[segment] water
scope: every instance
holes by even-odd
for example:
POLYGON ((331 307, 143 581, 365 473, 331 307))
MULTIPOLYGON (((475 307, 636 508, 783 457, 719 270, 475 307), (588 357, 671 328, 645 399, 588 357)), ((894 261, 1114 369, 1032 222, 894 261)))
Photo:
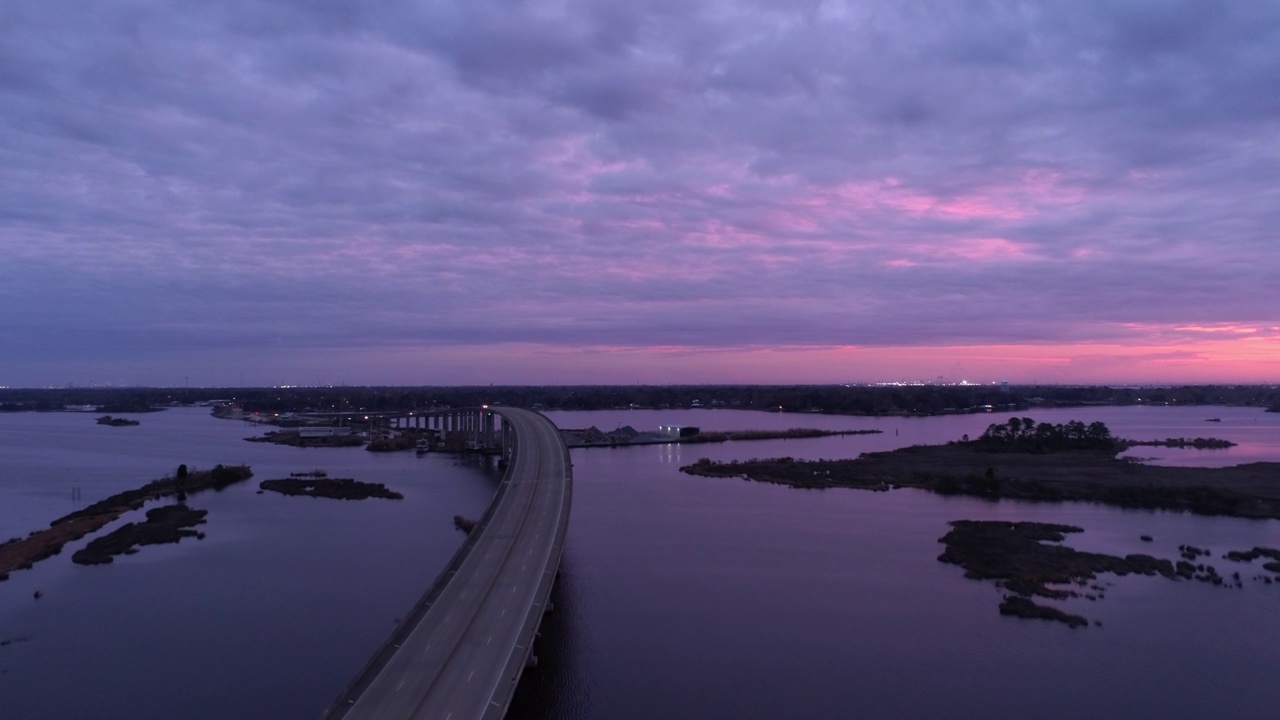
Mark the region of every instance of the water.
MULTIPOLYGON (((1073 631, 1060 624, 1001 618, 998 590, 935 560, 949 520, 993 518, 1066 522, 1086 528, 1070 545, 1114 553, 1145 552, 1173 559, 1181 542, 1224 550, 1280 545, 1280 523, 1118 510, 1083 504, 1043 505, 940 497, 921 492, 805 491, 770 485, 682 475, 677 468, 694 460, 763 457, 832 458, 977 434, 1008 414, 881 419, 689 410, 549 414, 562 427, 687 424, 713 429, 812 427, 882 429, 879 435, 698 445, 573 450, 576 493, 562 575, 538 650, 540 665, 519 688, 512 718, 803 718, 1265 716, 1273 712, 1272 672, 1280 663, 1273 628, 1280 605, 1280 584, 1231 590, 1158 578, 1110 578, 1106 600, 1069 607, 1104 625, 1073 631)), ((424 590, 460 542, 449 520, 454 513, 479 515, 492 494, 493 475, 443 456, 379 455, 351 449, 316 450, 243 443, 252 430, 190 409, 143 416, 137 428, 98 428, 87 415, 0 415, 0 535, 22 534, 73 508, 68 488, 81 485, 84 503, 187 465, 248 462, 259 479, 312 468, 386 483, 406 493, 406 501, 348 503, 253 494, 254 483, 192 499, 211 511, 204 541, 152 547, 100 569, 73 566, 68 551, 0 584, 0 638, 31 637, 0 649, 0 705, 3 718, 68 717, 314 718, 389 632, 393 621, 424 590)), ((1040 421, 1101 420, 1125 437, 1218 436, 1241 443, 1219 452, 1139 448, 1167 463, 1227 464, 1280 459, 1280 416, 1250 408, 1134 408, 1022 412, 1040 421)), ((1215 558, 1220 573, 1238 567, 1215 558)))
POLYGON ((480 516, 496 486, 495 474, 442 455, 374 454, 357 448, 305 449, 243 442, 258 429, 209 417, 207 410, 177 409, 142 416, 139 427, 113 428, 95 425, 92 416, 59 413, 0 415, 0 532, 5 537, 24 534, 79 506, 172 472, 182 462, 193 468, 244 462, 254 467, 255 479, 219 492, 193 495, 189 504, 209 510, 205 539, 144 548, 105 567, 76 567, 69 558, 88 538, 0 584, 0 640, 21 639, 0 649, 0 718, 315 718, 362 666, 462 543, 452 515, 480 516), (342 501, 255 494, 257 480, 323 467, 331 476, 383 482, 406 495, 404 501, 342 501), (81 501, 71 500, 71 487, 81 487, 81 501))
MULTIPOLYGON (((575 504, 555 617, 545 626, 540 669, 522 684, 512 718, 1004 718, 1267 716, 1273 712, 1272 674, 1280 655, 1273 639, 1280 587, 1248 583, 1242 591, 1156 578, 1104 578, 1111 585, 1103 602, 1072 601, 1068 607, 1104 625, 1074 632, 1060 624, 1002 618, 995 610, 1001 595, 991 584, 964 579, 962 569, 935 561, 950 519, 1009 519, 1066 522, 1086 528, 1069 543, 1082 549, 1119 553, 1145 552, 1175 560, 1177 544, 1192 543, 1216 550, 1280 545, 1280 523, 1118 510, 1085 504, 1045 505, 941 497, 914 490, 877 493, 841 489, 816 491, 679 474, 676 468, 702 457, 725 459, 787 455, 800 458, 849 457, 863 451, 975 436, 1007 415, 871 419, 716 411, 636 411, 550 414, 563 427, 689 424, 709 429, 813 427, 883 429, 883 434, 809 440, 575 450, 575 504)), ((1242 443, 1229 451, 1199 451, 1196 462, 1219 465, 1280 458, 1280 417, 1249 408, 1140 408, 1024 412, 1039 421, 1102 420, 1123 436, 1141 439, 1212 434, 1242 443)), ((1141 448, 1170 462, 1188 459, 1188 451, 1141 448)), ((1236 567, 1215 559, 1221 572, 1236 567)))

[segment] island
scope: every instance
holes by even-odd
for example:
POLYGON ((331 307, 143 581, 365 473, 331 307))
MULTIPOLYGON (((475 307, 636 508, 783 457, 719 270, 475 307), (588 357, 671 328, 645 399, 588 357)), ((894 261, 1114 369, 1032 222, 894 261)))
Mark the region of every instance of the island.
POLYGON ((104 415, 96 419, 96 424, 114 427, 119 427, 136 426, 140 425, 140 421, 118 417, 114 417, 110 415, 104 415))
MULTIPOLYGON (((187 495, 211 489, 220 490, 252 476, 251 468, 244 465, 225 466, 220 464, 211 469, 189 471, 185 465, 180 465, 176 475, 151 482, 139 488, 118 493, 53 521, 49 528, 32 532, 25 537, 16 537, 0 545, 0 580, 5 580, 13 570, 31 568, 34 563, 60 553, 65 545, 99 530, 128 511, 140 509, 146 502, 174 496, 181 502, 187 495)), ((161 514, 149 528, 140 531, 142 536, 169 537, 168 526, 175 516, 161 514)), ((157 540, 157 542, 173 542, 173 540, 157 540)))
POLYGON ((384 484, 364 482, 348 478, 330 478, 320 470, 307 473, 295 474, 288 478, 263 480, 259 485, 260 489, 291 496, 305 496, 315 498, 326 498, 352 500, 372 498, 403 499, 403 494, 387 488, 384 484))
MULTIPOLYGON (((1096 582, 1099 574, 1160 576, 1177 580, 1195 580, 1216 586, 1242 588, 1244 583, 1238 571, 1225 578, 1211 565, 1205 562, 1211 555, 1208 549, 1187 545, 1177 546, 1181 559, 1173 561, 1144 554, 1129 554, 1122 557, 1100 553, 1079 551, 1062 544, 1068 534, 1084 532, 1082 528, 1068 525, 1034 522, 957 520, 949 523, 951 530, 938 541, 946 546, 938 561, 963 567, 967 578, 992 581, 1010 593, 1004 596, 999 606, 1000 614, 1024 618, 1054 620, 1075 627, 1087 626, 1088 620, 1082 616, 1034 602, 1033 597, 1061 600, 1083 596, 1090 600, 1102 600, 1105 588, 1096 582)), ((1236 563, 1250 563, 1260 558, 1280 559, 1280 550, 1256 546, 1250 551, 1229 551, 1221 557, 1236 563)), ((1280 562, 1267 562, 1262 569, 1280 574, 1280 562)), ((1252 579, 1268 584, 1274 583, 1272 576, 1259 574, 1252 579)))
POLYGON ((624 426, 612 431, 605 432, 593 426, 585 429, 561 429, 561 435, 569 448, 592 447, 615 447, 633 445, 664 444, 676 443, 689 444, 781 439, 798 439, 869 434, 878 434, 883 431, 876 429, 829 430, 809 428, 794 428, 778 430, 703 431, 695 427, 674 427, 667 431, 639 431, 630 426, 624 426))
POLYGON ((180 542, 181 538, 192 537, 203 539, 204 535, 188 528, 204 523, 208 510, 188 508, 184 502, 150 509, 146 513, 146 520, 141 523, 127 523, 106 535, 92 540, 83 548, 72 555, 72 561, 82 565, 105 564, 113 562, 113 555, 136 554, 138 546, 180 542))
MULTIPOLYGON (((1103 423, 1049 424, 1016 417, 1003 424, 992 424, 979 439, 864 454, 857 459, 804 461, 791 458, 722 462, 703 459, 680 469, 687 474, 712 477, 732 477, 804 488, 842 487, 878 491, 912 487, 946 495, 1053 502, 1084 501, 1129 508, 1148 508, 1247 518, 1280 518, 1280 463, 1256 463, 1224 468, 1157 467, 1116 456, 1137 444, 1208 449, 1231 446, 1228 441, 1202 438, 1136 442, 1115 438, 1103 423)), ((1035 602, 1034 597, 1058 600, 1082 596, 1094 601, 1104 597, 1098 574, 1137 574, 1198 581, 1222 587, 1244 587, 1239 571, 1224 577, 1208 562, 1209 549, 1178 545, 1179 560, 1162 559, 1145 554, 1119 556, 1079 551, 1062 544, 1068 534, 1083 532, 1080 527, 1034 522, 957 520, 939 541, 947 547, 937 560, 964 568, 966 577, 993 581, 1006 592, 999 606, 999 613, 1015 617, 1050 620, 1081 628, 1090 622, 1083 616, 1035 602)), ((1221 557, 1240 564, 1263 559, 1262 570, 1280 574, 1280 550, 1257 546, 1249 551, 1229 551, 1221 557)), ((1272 575, 1258 574, 1252 579, 1268 585, 1277 580, 1272 575)), ((1141 535, 1140 541, 1151 544, 1155 538, 1141 535)))
MULTIPOLYGON (((992 580, 1012 593, 1005 596, 999 607, 1001 614, 1025 618, 1054 620, 1076 627, 1089 624, 1084 617, 1036 603, 1030 598, 1037 596, 1059 600, 1080 595, 1070 585, 1087 586, 1101 573, 1175 576, 1173 563, 1142 554, 1132 554, 1123 558, 1099 553, 1082 552, 1060 544, 1068 533, 1081 533, 1083 528, 1051 523, 960 520, 949 523, 952 528, 940 541, 947 547, 937 560, 964 568, 966 578, 992 580)), ((1102 586, 1092 585, 1092 589, 1100 593, 1102 586)))
POLYGON ((1141 441, 1129 440, 1123 442, 1129 447, 1144 446, 1158 447, 1205 449, 1225 449, 1236 446, 1236 443, 1226 440, 1214 438, 1203 438, 1199 437, 1191 439, 1179 437, 1160 440, 1141 441))
POLYGON ((1249 563, 1257 559, 1265 557, 1271 560, 1263 564, 1262 568, 1280 575, 1280 550, 1262 547, 1255 547, 1248 551, 1230 551, 1223 556, 1227 559, 1236 562, 1249 563))
MULTIPOLYGON (((845 487, 881 491, 897 488, 918 488, 941 494, 1051 502, 1082 501, 1128 508, 1158 509, 1234 517, 1280 519, 1280 463, 1253 463, 1221 468, 1153 466, 1116 456, 1137 443, 1115 438, 1103 423, 1040 423, 1016 416, 1004 424, 994 424, 977 440, 964 439, 943 445, 915 446, 884 452, 865 453, 857 459, 805 461, 786 458, 724 462, 702 459, 680 470, 691 475, 741 478, 805 488, 845 487)), ((1203 447, 1218 447, 1225 441, 1209 439, 1200 442, 1203 447)))

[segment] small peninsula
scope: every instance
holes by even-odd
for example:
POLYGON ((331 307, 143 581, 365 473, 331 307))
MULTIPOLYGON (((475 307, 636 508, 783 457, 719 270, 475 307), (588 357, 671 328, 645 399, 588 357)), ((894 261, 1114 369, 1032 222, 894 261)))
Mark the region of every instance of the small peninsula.
MULTIPOLYGON (((845 487, 877 491, 914 487, 945 495, 1047 502, 1083 501, 1129 508, 1157 509, 1246 518, 1280 518, 1280 463, 1258 463, 1222 468, 1149 466, 1116 455, 1136 445, 1214 449, 1232 446, 1228 440, 1198 438, 1135 442, 1114 438, 1104 423, 1055 425, 1016 417, 1003 424, 992 424, 979 439, 865 454, 854 460, 803 461, 787 458, 720 463, 703 459, 680 470, 693 475, 740 478, 804 488, 845 487)), ((1034 522, 957 520, 939 541, 947 547, 937 560, 965 568, 966 577, 993 581, 1007 592, 999 606, 999 613, 1014 617, 1050 620, 1078 628, 1090 624, 1085 617, 1034 601, 1036 597, 1057 600, 1082 596, 1098 601, 1104 593, 1096 578, 1101 573, 1155 575, 1177 580, 1194 580, 1222 587, 1244 587, 1239 571, 1225 577, 1206 561, 1210 551, 1185 544, 1177 548, 1182 559, 1163 559, 1144 554, 1118 556, 1079 551, 1061 544, 1068 534, 1082 532, 1080 527, 1034 522)), ((1263 559, 1262 570, 1280 574, 1280 550, 1257 546, 1249 551, 1230 551, 1221 557, 1240 564, 1263 559)), ((1277 578, 1261 573, 1253 579, 1271 585, 1277 578)))
MULTIPOLYGON (((725 462, 703 459, 680 469, 687 474, 716 477, 735 477, 802 488, 846 487, 880 491, 898 488, 920 488, 941 494, 1051 502, 1082 501, 1122 507, 1182 511, 1205 515, 1280 519, 1280 463, 1255 463, 1219 468, 1153 466, 1116 456, 1136 443, 1113 437, 1104 423, 1058 425, 1014 417, 1004 424, 991 425, 980 438, 930 446, 913 446, 885 452, 866 453, 857 459, 805 461, 788 458, 725 462)), ((1227 441, 1170 439, 1162 445, 1217 448, 1227 441)))
MULTIPOLYGON (((34 563, 60 553, 64 546, 99 530, 128 511, 140 509, 146 502, 172 496, 184 499, 187 495, 211 489, 219 490, 252 477, 251 469, 244 465, 227 466, 219 465, 208 471, 197 470, 188 472, 186 466, 181 465, 176 476, 154 481, 139 488, 118 493, 53 521, 49 528, 32 532, 26 537, 14 538, 0 545, 0 580, 6 579, 13 570, 31 568, 34 563)), ((167 536, 168 531, 161 527, 176 516, 161 514, 149 530, 141 532, 157 531, 155 537, 167 536)), ((158 540, 158 542, 172 542, 175 540, 158 540)))
POLYGON ((347 478, 329 478, 322 475, 304 474, 288 478, 263 480, 259 485, 261 489, 292 496, 306 496, 314 498, 325 498, 351 500, 378 498, 399 500, 404 498, 401 493, 391 490, 381 483, 370 483, 347 478))

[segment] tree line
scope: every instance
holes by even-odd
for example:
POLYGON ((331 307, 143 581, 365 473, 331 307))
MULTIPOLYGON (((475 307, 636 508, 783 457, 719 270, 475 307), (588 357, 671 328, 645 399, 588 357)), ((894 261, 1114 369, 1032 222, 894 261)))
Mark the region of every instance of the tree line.
POLYGON ((594 410, 620 408, 727 408, 789 412, 859 415, 922 415, 1092 405, 1171 404, 1193 405, 1218 404, 1280 408, 1280 390, 1272 386, 1190 386, 1155 388, 1092 386, 1044 386, 944 385, 894 386, 846 385, 636 385, 628 386, 528 386, 221 388, 77 388, 0 390, 0 411, 60 410, 69 405, 96 405, 100 413, 142 412, 156 407, 197 403, 217 399, 233 400, 244 409, 257 412, 392 411, 501 404, 552 410, 594 410))

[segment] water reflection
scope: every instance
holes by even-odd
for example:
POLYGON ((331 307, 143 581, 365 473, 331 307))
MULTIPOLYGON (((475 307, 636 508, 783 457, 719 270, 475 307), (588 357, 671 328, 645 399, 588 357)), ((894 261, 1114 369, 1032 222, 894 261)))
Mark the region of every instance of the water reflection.
POLYGON ((658 460, 660 464, 669 465, 673 464, 678 466, 685 464, 683 461, 683 444, 677 443, 669 443, 653 446, 658 449, 658 460))
POLYGON ((562 559, 561 570, 551 594, 552 611, 544 617, 534 649, 537 660, 536 667, 526 670, 526 675, 518 687, 506 717, 513 720, 553 717, 569 720, 579 717, 591 706, 590 685, 573 682, 572 678, 584 676, 580 666, 583 620, 578 612, 580 589, 575 573, 576 562, 572 549, 567 549, 562 559))
MULTIPOLYGON (((882 434, 801 440, 574 450, 574 508, 561 574, 537 649, 540 667, 524 676, 511 717, 560 719, 850 717, 1138 717, 1266 716, 1275 705, 1270 689, 1280 649, 1265 631, 1280 612, 1280 585, 1229 590, 1156 578, 1116 578, 1106 600, 1086 607, 1105 627, 1073 632, 1059 625, 1002 619, 994 609, 1000 593, 935 560, 949 520, 998 518, 1066 522, 1086 528, 1069 543, 1082 549, 1176 558, 1180 543, 1225 550, 1280 545, 1280 523, 1121 510, 1085 504, 1028 504, 939 497, 922 492, 804 491, 728 478, 694 478, 677 470, 696 459, 853 457, 861 452, 975 436, 1009 414, 928 418, 858 418, 730 411, 677 410, 547 414, 562 427, 687 424, 709 429, 880 428, 882 434)), ((243 442, 252 430, 196 412, 166 411, 131 429, 101 429, 64 414, 0 418, 0 523, 10 535, 36 528, 67 509, 69 486, 82 486, 85 504, 175 468, 247 461, 262 479, 323 466, 333 475, 384 482, 406 493, 404 503, 316 501, 256 495, 248 485, 194 502, 211 510, 206 541, 146 549, 103 569, 72 566, 68 551, 0 584, 0 639, 30 637, 0 648, 0 699, 4 719, 47 717, 313 718, 362 664, 461 542, 451 517, 481 515, 499 475, 495 458, 287 448, 243 442)), ((1211 435, 1239 442, 1239 447, 1210 454, 1176 451, 1200 462, 1280 461, 1280 415, 1247 408, 1139 408, 1020 411, 1040 422, 1103 421, 1117 434, 1141 439, 1211 435)))
MULTIPOLYGON (((563 424, 609 426, 621 417, 634 426, 680 423, 718 430, 752 429, 880 427, 881 435, 575 451, 575 503, 570 542, 579 590, 568 628, 552 636, 573 646, 573 662, 551 674, 530 674, 522 691, 547 701, 522 706, 520 719, 581 719, 843 717, 1202 717, 1226 707, 1234 717, 1269 712, 1269 669, 1280 663, 1280 647, 1254 639, 1280 610, 1280 584, 1231 590, 1158 578, 1107 576, 1107 599, 1076 610, 1105 626, 1076 632, 1059 625, 1003 618, 996 612, 1000 591, 936 560, 949 520, 1000 519, 1071 523, 1086 529, 1068 542, 1081 549, 1118 554, 1141 552, 1176 560, 1178 543, 1225 549, 1280 545, 1280 523, 1117 509, 1085 504, 1034 504, 937 496, 914 490, 874 493, 839 489, 807 491, 734 479, 690 477, 677 471, 693 458, 852 457, 861 452, 975 436, 1008 414, 927 418, 853 418, 687 410, 573 414, 563 424)), ((1089 408, 1017 413, 1045 422, 1104 420, 1117 434, 1141 439, 1211 434, 1240 442, 1238 429, 1258 427, 1273 434, 1260 450, 1265 459, 1280 460, 1277 418, 1251 409, 1213 408, 1224 420, 1204 429, 1203 408, 1089 408)), ((1214 462, 1243 457, 1225 450, 1214 462)))

